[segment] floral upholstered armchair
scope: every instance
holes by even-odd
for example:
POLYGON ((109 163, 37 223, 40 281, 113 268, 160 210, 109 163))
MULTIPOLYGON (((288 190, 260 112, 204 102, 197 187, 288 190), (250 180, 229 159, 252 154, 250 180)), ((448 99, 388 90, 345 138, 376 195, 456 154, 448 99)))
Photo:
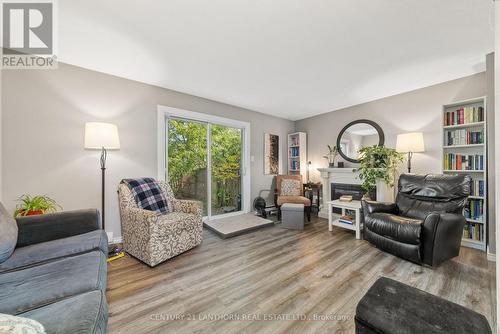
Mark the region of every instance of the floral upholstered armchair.
POLYGON ((165 214, 140 209, 135 200, 132 192, 126 184, 120 184, 118 188, 119 204, 124 248, 126 252, 152 267, 157 265, 164 261, 195 247, 202 243, 202 213, 200 203, 196 201, 175 199, 170 186, 165 182, 159 182, 162 190, 172 205, 172 211, 165 214))
POLYGON ((305 213, 307 217, 308 221, 310 221, 311 211, 311 200, 304 196, 304 191, 302 181, 302 177, 299 175, 277 175, 276 180, 276 186, 274 199, 275 205, 278 209, 278 218, 281 219, 281 206, 286 203, 299 204, 303 204, 305 213))

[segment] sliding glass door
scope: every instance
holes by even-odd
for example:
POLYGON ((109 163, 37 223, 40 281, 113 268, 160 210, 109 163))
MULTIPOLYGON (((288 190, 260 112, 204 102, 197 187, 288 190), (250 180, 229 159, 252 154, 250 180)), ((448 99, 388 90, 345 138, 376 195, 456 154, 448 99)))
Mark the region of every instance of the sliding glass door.
POLYGON ((166 163, 168 179, 176 197, 180 199, 195 199, 203 202, 203 215, 209 218, 219 215, 242 211, 242 193, 243 187, 242 176, 243 166, 242 161, 243 151, 243 129, 214 123, 196 121, 174 117, 167 117, 167 147, 166 163))
POLYGON ((168 180, 176 198, 181 199, 192 199, 201 201, 203 204, 203 215, 208 216, 207 197, 207 169, 208 163, 207 154, 208 132, 207 134, 208 124, 186 120, 178 119, 169 119, 167 123, 168 139, 167 159, 168 165, 168 180))
POLYGON ((210 160, 211 166, 211 216, 230 212, 241 211, 241 194, 242 184, 241 173, 242 167, 241 163, 242 151, 242 130, 240 129, 215 124, 210 126, 211 132, 210 160))

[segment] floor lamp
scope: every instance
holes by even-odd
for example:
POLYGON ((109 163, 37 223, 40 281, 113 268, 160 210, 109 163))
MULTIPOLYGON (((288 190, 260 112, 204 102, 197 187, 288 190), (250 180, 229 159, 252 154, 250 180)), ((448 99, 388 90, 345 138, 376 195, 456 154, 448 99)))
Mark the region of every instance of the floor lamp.
POLYGON ((100 164, 101 168, 101 209, 101 218, 103 230, 105 230, 105 175, 107 155, 107 150, 116 150, 120 149, 120 145, 117 126, 109 123, 91 122, 87 122, 85 125, 85 149, 101 150, 100 164))
POLYGON ((424 152, 425 150, 424 141, 422 132, 415 132, 411 133, 399 134, 397 137, 396 151, 402 153, 407 153, 408 155, 407 163, 408 173, 411 173, 411 161, 413 153, 424 152))

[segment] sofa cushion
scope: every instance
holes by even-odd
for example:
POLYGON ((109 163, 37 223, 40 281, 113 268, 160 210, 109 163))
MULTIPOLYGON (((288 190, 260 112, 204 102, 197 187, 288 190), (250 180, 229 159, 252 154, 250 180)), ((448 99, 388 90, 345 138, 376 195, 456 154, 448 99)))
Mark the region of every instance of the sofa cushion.
POLYGON ((365 226, 371 231, 377 234, 397 241, 416 245, 420 244, 420 237, 422 220, 405 217, 387 213, 375 213, 365 216, 365 226))
POLYGON ((0 313, 4 313, 16 315, 65 298, 86 292, 99 289, 104 290, 106 286, 106 277, 107 269, 106 256, 100 251, 93 251, 88 253, 66 258, 16 271, 7 272, 0 274, 0 313))
POLYGON ((302 204, 305 206, 311 206, 311 200, 303 196, 278 196, 277 201, 277 205, 280 206, 286 203, 298 204, 302 204))
POLYGON ((23 267, 31 266, 61 258, 95 250, 100 250, 106 255, 108 251, 107 247, 107 234, 102 230, 96 230, 91 232, 70 237, 31 245, 29 246, 16 248, 14 252, 9 259, 0 264, 0 273, 11 270, 25 268, 23 267))
POLYGON ((47 333, 54 334, 63 334, 70 333, 89 334, 106 333, 108 314, 105 293, 99 290, 89 292, 74 296, 21 314, 21 316, 36 320, 44 326, 47 333))
POLYGON ((281 182, 281 193, 279 193, 283 196, 300 196, 301 194, 301 188, 302 184, 299 180, 291 179, 283 179, 281 182))
POLYGON ((17 243, 18 233, 18 229, 17 224, 15 220, 8 212, 0 202, 0 264, 6 260, 10 257, 14 250, 17 243))

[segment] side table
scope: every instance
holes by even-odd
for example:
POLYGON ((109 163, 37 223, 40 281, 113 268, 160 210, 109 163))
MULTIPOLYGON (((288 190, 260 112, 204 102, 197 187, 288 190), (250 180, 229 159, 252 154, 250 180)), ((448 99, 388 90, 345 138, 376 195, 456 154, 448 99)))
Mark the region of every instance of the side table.
POLYGON ((326 202, 328 209, 328 223, 329 231, 333 231, 332 227, 335 226, 355 231, 356 239, 360 239, 362 226, 360 217, 361 207, 361 201, 354 200, 350 202, 345 202, 338 200, 335 200, 326 202), (339 219, 334 220, 332 216, 333 208, 340 208, 342 211, 342 215, 345 215, 345 210, 351 210, 355 212, 355 217, 354 221, 352 225, 345 223, 340 222, 339 219))

